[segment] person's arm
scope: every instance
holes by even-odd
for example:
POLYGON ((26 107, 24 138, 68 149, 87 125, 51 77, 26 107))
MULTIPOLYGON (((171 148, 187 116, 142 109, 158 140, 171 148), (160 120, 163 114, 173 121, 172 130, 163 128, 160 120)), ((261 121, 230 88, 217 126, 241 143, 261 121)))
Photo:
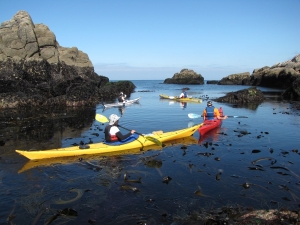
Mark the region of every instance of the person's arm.
POLYGON ((221 117, 220 114, 219 110, 216 108, 215 107, 215 111, 216 117, 220 120, 224 120, 228 118, 227 115, 221 117))
POLYGON ((206 118, 206 110, 204 108, 203 112, 202 116, 203 114, 203 122, 206 118))
POLYGON ((120 131, 116 133, 116 135, 120 141, 121 141, 127 138, 132 135, 135 131, 136 130, 131 130, 130 132, 124 135, 120 132, 120 131))
POLYGON ((222 117, 221 116, 217 116, 218 119, 220 120, 224 120, 228 118, 228 116, 226 115, 222 117))

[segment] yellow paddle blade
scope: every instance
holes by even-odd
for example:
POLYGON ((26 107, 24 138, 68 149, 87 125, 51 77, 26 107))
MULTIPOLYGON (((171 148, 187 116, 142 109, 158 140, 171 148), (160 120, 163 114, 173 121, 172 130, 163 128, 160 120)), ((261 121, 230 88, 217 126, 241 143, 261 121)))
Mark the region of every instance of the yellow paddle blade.
POLYGON ((108 117, 104 117, 106 116, 100 114, 96 114, 95 119, 100 122, 103 123, 109 122, 110 121, 106 118, 108 117))
POLYGON ((153 137, 149 136, 144 136, 145 138, 146 139, 154 143, 159 146, 162 146, 162 143, 157 139, 153 137))

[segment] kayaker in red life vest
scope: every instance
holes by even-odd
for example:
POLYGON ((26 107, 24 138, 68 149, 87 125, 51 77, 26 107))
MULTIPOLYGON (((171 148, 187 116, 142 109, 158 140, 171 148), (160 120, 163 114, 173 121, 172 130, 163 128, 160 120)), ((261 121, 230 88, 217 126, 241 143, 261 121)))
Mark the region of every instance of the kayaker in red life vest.
POLYGON ((207 106, 203 111, 203 120, 212 120, 216 119, 216 118, 220 120, 224 120, 228 118, 227 116, 224 116, 220 114, 219 110, 215 107, 213 106, 211 101, 209 101, 207 102, 207 106))
POLYGON ((118 122, 120 118, 120 117, 114 114, 111 114, 109 117, 109 123, 105 128, 105 132, 104 130, 105 136, 105 140, 108 142, 112 142, 121 141, 127 138, 134 133, 135 133, 135 130, 131 130, 130 132, 125 135, 123 135, 120 131, 118 127, 118 122))

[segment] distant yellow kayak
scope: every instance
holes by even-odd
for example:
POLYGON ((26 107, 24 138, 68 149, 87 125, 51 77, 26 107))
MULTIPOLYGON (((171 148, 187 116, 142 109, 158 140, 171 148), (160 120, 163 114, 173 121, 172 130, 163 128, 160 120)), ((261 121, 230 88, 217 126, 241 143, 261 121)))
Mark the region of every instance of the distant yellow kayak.
POLYGON ((14 150, 18 153, 22 155, 31 160, 52 158, 63 157, 68 157, 84 155, 99 154, 127 151, 133 149, 139 149, 143 150, 144 147, 154 145, 156 144, 150 138, 156 139, 162 143, 176 139, 192 136, 198 129, 202 124, 199 124, 192 127, 174 131, 163 133, 165 132, 153 132, 152 134, 142 135, 136 135, 133 141, 127 143, 117 144, 115 143, 111 144, 103 143, 105 142, 91 144, 83 146, 73 146, 64 148, 60 148, 47 150, 14 150))
POLYGON ((170 96, 163 94, 158 95, 160 96, 160 98, 164 99, 168 99, 173 100, 187 102, 202 103, 202 99, 200 98, 186 97, 188 98, 180 98, 177 96, 170 96))

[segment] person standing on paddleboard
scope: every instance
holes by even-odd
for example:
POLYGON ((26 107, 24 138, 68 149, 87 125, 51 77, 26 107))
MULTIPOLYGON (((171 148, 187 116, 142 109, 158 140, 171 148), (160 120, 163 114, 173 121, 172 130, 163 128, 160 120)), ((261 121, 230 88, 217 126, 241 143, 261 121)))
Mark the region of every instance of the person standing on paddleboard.
POLYGON ((121 141, 127 138, 131 135, 135 133, 137 131, 133 130, 132 130, 128 133, 124 135, 121 133, 118 127, 118 122, 120 118, 120 117, 115 114, 111 114, 109 118, 109 123, 105 128, 105 132, 104 130, 105 136, 106 143, 107 142, 112 142, 121 141))
POLYGON ((207 107, 203 110, 203 120, 212 120, 216 119, 216 118, 220 120, 224 120, 228 118, 229 117, 221 115, 219 110, 215 107, 213 106, 212 101, 208 101, 207 103, 207 107))

